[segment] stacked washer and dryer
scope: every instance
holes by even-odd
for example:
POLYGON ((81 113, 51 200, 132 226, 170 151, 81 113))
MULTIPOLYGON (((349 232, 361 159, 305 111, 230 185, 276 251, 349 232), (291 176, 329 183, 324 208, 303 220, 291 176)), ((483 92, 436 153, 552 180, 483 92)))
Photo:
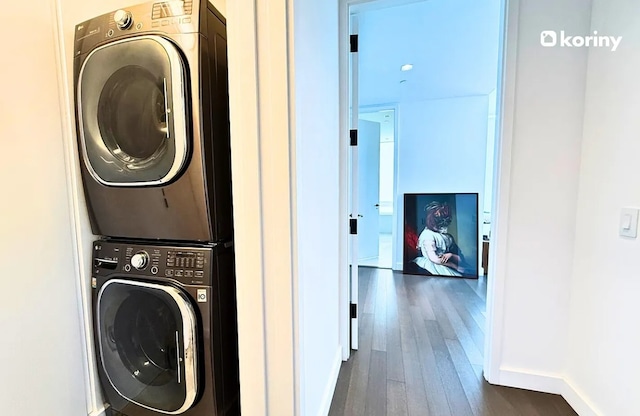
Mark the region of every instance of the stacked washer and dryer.
POLYGON ((103 238, 94 242, 92 283, 94 334, 99 374, 104 395, 112 415, 153 416, 164 414, 192 416, 239 415, 239 393, 232 208, 225 19, 207 0, 171 0, 141 4, 99 16, 76 26, 74 56, 75 97, 80 169, 92 230, 103 238))

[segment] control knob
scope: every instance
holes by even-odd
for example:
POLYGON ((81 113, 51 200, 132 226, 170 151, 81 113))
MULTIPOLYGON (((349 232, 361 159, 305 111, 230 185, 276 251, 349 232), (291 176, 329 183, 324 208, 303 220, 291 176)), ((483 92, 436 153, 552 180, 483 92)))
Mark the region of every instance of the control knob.
POLYGON ((131 264, 135 269, 140 270, 144 269, 147 265, 149 261, 149 256, 146 252, 142 251, 141 251, 132 256, 131 260, 131 264))
POLYGON ((124 30, 130 28, 133 22, 132 16, 130 12, 120 9, 114 13, 114 20, 116 24, 120 30, 124 30))

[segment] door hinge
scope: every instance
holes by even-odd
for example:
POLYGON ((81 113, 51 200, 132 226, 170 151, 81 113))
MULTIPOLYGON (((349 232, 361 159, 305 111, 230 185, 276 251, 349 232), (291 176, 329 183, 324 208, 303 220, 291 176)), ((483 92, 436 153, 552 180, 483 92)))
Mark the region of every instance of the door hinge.
POLYGON ((357 304, 353 303, 351 303, 350 306, 350 315, 351 319, 356 319, 357 317, 357 304))
POLYGON ((350 228, 350 234, 355 235, 353 234, 357 234, 357 219, 351 219, 349 220, 350 228))
POLYGON ((351 129, 350 132, 350 146, 357 146, 358 144, 358 130, 356 129, 351 129))
POLYGON ((354 34, 350 35, 350 52, 355 53, 353 52, 358 52, 358 36, 357 34, 354 34))

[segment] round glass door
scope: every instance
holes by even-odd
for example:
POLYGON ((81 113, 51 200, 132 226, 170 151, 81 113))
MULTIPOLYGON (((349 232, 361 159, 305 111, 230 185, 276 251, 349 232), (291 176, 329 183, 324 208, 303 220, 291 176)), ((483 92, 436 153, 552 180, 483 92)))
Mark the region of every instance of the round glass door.
POLYGON ((85 163, 92 176, 102 184, 116 186, 140 186, 157 185, 169 182, 179 175, 186 161, 188 150, 186 119, 187 114, 184 63, 175 46, 166 39, 156 36, 145 36, 107 44, 91 52, 82 66, 78 81, 77 102, 80 133, 85 163))
POLYGON ((197 395, 196 330, 195 312, 185 295, 178 289, 171 286, 115 279, 106 283, 99 292, 97 311, 99 346, 102 366, 113 388, 124 398, 143 407, 167 414, 181 414, 192 406, 197 395))

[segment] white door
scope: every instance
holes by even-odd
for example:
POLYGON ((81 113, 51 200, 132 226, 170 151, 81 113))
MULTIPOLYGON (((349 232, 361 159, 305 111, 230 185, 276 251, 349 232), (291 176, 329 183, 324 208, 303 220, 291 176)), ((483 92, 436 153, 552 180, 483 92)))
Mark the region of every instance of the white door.
POLYGON ((379 254, 379 194, 380 142, 380 123, 359 119, 358 124, 358 168, 356 178, 358 182, 358 205, 359 209, 358 226, 358 260, 377 258, 379 254))

